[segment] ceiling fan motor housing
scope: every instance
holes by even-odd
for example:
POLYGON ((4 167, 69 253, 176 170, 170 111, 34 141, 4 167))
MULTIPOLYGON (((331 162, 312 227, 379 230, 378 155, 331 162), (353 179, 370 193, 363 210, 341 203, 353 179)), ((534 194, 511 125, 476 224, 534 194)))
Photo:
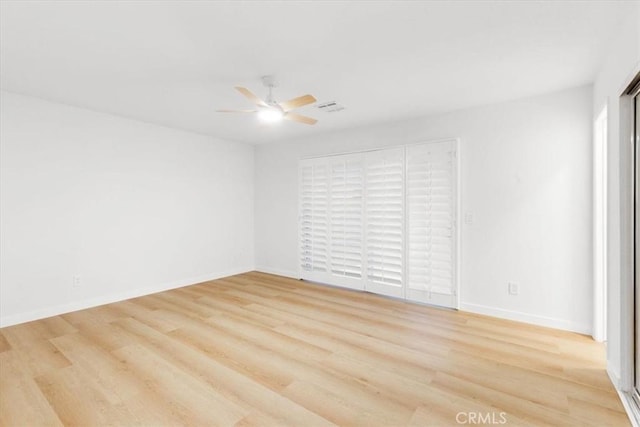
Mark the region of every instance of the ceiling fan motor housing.
POLYGON ((273 96, 272 91, 273 88, 277 87, 277 83, 275 79, 275 76, 271 75, 266 75, 261 78, 264 86, 268 88, 269 90, 268 94, 265 101, 270 107, 275 108, 281 109, 273 96))

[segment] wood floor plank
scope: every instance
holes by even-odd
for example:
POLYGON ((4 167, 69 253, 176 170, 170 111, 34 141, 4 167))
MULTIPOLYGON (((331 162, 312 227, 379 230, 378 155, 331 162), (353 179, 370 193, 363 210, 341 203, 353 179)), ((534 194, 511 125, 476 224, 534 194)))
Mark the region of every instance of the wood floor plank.
POLYGON ((325 286, 258 272, 253 272, 0 329, 0 426, 106 425, 174 426, 178 425, 295 426, 365 425, 370 426, 443 426, 503 420, 510 426, 572 425, 617 426, 629 425, 623 406, 605 371, 604 346, 582 335, 473 314, 413 304, 372 294, 325 286))
POLYGON ((158 354, 145 346, 139 345, 133 345, 119 349, 114 352, 120 359, 126 362, 166 405, 178 412, 188 425, 221 425, 228 426, 233 425, 249 413, 232 402, 210 387, 206 383, 167 361, 158 354))
POLYGON ((0 332, 0 353, 2 352, 9 351, 11 348, 11 346, 7 340, 2 332, 0 332))
POLYGON ((77 323, 74 325, 78 330, 78 334, 79 334, 91 340, 96 345, 108 351, 112 351, 127 345, 134 344, 135 342, 131 336, 113 327, 111 323, 100 322, 95 319, 89 319, 85 322, 77 323))
POLYGON ((570 412, 573 417, 585 423, 597 426, 619 426, 628 425, 628 420, 625 414, 622 414, 618 411, 595 404, 592 402, 587 402, 577 399, 569 398, 570 408, 570 412))
POLYGON ((400 374, 418 381, 428 382, 436 372, 425 361, 426 355, 411 349, 402 349, 398 351, 398 346, 373 338, 352 333, 343 332, 341 336, 330 330, 302 328, 291 324, 276 328, 278 331, 300 339, 314 342, 339 354, 345 354, 373 365, 380 369, 385 369, 400 374))
POLYGON ((71 366, 46 374, 35 379, 40 389, 64 425, 78 426, 89 425, 121 425, 136 419, 122 404, 110 402, 107 396, 103 393, 104 389, 95 387, 91 377, 87 372, 75 366, 71 366))
POLYGON ((163 332, 168 332, 177 328, 179 326, 164 318, 164 317, 155 310, 150 310, 138 304, 136 304, 130 301, 123 301, 116 303, 116 304, 119 309, 126 313, 131 317, 142 321, 163 332))
POLYGON ((292 382, 295 378, 286 360, 279 356, 275 349, 266 349, 230 334, 223 330, 210 327, 185 327, 171 333, 170 336, 184 343, 203 350, 212 355, 222 363, 236 370, 240 371, 253 380, 275 391, 279 391, 292 382))
POLYGON ((300 360, 321 361, 331 354, 332 352, 309 342, 296 339, 284 334, 282 334, 271 328, 258 326, 251 321, 247 322, 236 316, 227 314, 223 314, 207 319, 206 323, 225 330, 229 333, 234 334, 256 344, 260 345, 265 348, 273 347, 286 356, 300 360))
POLYGON ((380 405, 380 399, 370 400, 360 395, 346 396, 335 391, 310 382, 297 380, 283 390, 283 394, 314 412, 322 414, 332 422, 338 425, 349 426, 368 426, 377 425, 386 426, 407 424, 413 412, 397 405, 380 405))
POLYGON ((35 382, 29 370, 24 365, 17 354, 13 351, 0 352, 0 425, 5 426, 63 426, 62 422, 35 382))
POLYGON ((126 364, 116 358, 113 353, 106 350, 97 343, 78 333, 77 333, 51 339, 52 343, 63 353, 68 360, 72 361, 75 372, 83 372, 91 383, 92 389, 97 389, 108 402, 115 405, 125 402, 131 397, 143 392, 146 388, 143 382, 136 377, 134 371, 126 364))
POLYGON ((16 357, 20 359, 22 368, 29 373, 33 378, 71 365, 71 361, 64 356, 49 340, 36 340, 29 343, 23 343, 21 346, 11 350, 16 357))
POLYGON ((12 348, 16 348, 24 345, 29 346, 37 341, 52 338, 66 334, 75 332, 76 330, 73 326, 60 316, 57 316, 32 322, 29 322, 8 327, 2 329, 2 333, 12 348))
POLYGON ((144 345, 149 346, 155 350, 171 363, 177 366, 209 384, 212 388, 220 392, 224 397, 252 412, 241 423, 249 424, 251 420, 257 420, 260 414, 265 415, 263 423, 269 420, 277 421, 277 425, 327 426, 331 424, 326 420, 254 381, 242 373, 226 366, 215 359, 209 354, 174 340, 133 319, 117 321, 117 325, 139 336, 144 345))
POLYGON ((198 299, 198 302, 214 307, 220 310, 220 314, 224 314, 241 318, 247 321, 250 321, 258 325, 272 327, 282 325, 284 322, 269 316, 249 311, 245 309, 246 305, 240 307, 233 302, 229 302, 213 296, 205 296, 198 299))
POLYGON ((478 382, 439 372, 432 383, 435 391, 446 392, 459 397, 470 399, 482 405, 493 408, 497 411, 506 413, 510 422, 515 419, 524 420, 534 425, 578 425, 582 423, 571 417, 569 413, 569 403, 565 397, 563 404, 558 407, 550 407, 543 402, 539 403, 540 399, 530 400, 525 397, 513 395, 478 382))

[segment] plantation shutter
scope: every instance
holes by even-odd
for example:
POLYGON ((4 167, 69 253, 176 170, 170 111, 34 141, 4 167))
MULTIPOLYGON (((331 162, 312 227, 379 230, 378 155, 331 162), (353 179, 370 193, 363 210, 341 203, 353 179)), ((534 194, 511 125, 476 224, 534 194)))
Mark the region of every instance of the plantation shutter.
POLYGON ((310 278, 314 274, 328 271, 328 222, 327 218, 329 197, 329 178, 328 167, 324 162, 316 160, 302 161, 300 172, 301 196, 300 214, 300 242, 301 264, 302 271, 310 278))
POLYGON ((365 158, 365 236, 366 280, 365 289, 378 293, 400 297, 403 296, 404 227, 404 148, 396 148, 366 153, 365 158))
POLYGON ((335 276, 335 280, 342 285, 362 289, 363 263, 362 233, 363 225, 363 163, 361 154, 342 155, 329 158, 330 164, 330 203, 329 207, 330 257, 331 274, 335 276))
POLYGON ((457 142, 452 140, 397 148, 303 160, 300 164, 300 254, 301 278, 319 282, 450 307, 456 307, 457 269, 457 233, 456 229, 457 203, 457 142))
POLYGON ((407 146, 407 229, 408 237, 407 260, 407 298, 413 300, 451 307, 455 307, 456 271, 456 202, 457 198, 455 176, 456 154, 454 141, 407 146))

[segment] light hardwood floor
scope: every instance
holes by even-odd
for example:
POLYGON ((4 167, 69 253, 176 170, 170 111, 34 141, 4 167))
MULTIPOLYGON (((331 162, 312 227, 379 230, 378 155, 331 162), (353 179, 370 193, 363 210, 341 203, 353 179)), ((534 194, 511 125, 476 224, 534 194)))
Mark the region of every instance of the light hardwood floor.
POLYGON ((337 425, 401 426, 456 425, 481 420, 501 425, 629 425, 622 406, 605 372, 603 346, 585 336, 481 316, 412 304, 368 294, 321 286, 261 273, 249 273, 1 329, 0 333, 0 425, 9 426, 70 425, 181 425, 294 426, 337 425))

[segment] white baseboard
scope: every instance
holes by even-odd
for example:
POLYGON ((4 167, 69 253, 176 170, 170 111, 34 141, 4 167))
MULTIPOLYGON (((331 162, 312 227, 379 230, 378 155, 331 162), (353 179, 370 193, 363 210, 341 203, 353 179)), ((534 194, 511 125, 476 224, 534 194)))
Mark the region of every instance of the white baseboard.
POLYGON ((287 270, 276 269, 276 268, 256 266, 255 271, 267 273, 296 279, 300 279, 300 274, 297 272, 295 272, 287 270))
POLYGON ((612 383, 616 389, 621 390, 621 381, 620 376, 613 372, 610 366, 607 366, 607 367, 606 371, 612 383))
POLYGON ((575 332, 587 335, 591 335, 592 329, 591 325, 585 324, 581 324, 564 319, 548 317, 536 315, 481 305, 461 302, 460 306, 460 310, 480 314, 537 325, 547 327, 575 332))
POLYGON ((60 305, 7 316, 0 316, 0 327, 5 327, 76 311, 111 303, 182 287, 230 276, 255 270, 251 267, 223 271, 195 277, 174 281, 153 286, 146 287, 110 295, 106 295, 60 305))

